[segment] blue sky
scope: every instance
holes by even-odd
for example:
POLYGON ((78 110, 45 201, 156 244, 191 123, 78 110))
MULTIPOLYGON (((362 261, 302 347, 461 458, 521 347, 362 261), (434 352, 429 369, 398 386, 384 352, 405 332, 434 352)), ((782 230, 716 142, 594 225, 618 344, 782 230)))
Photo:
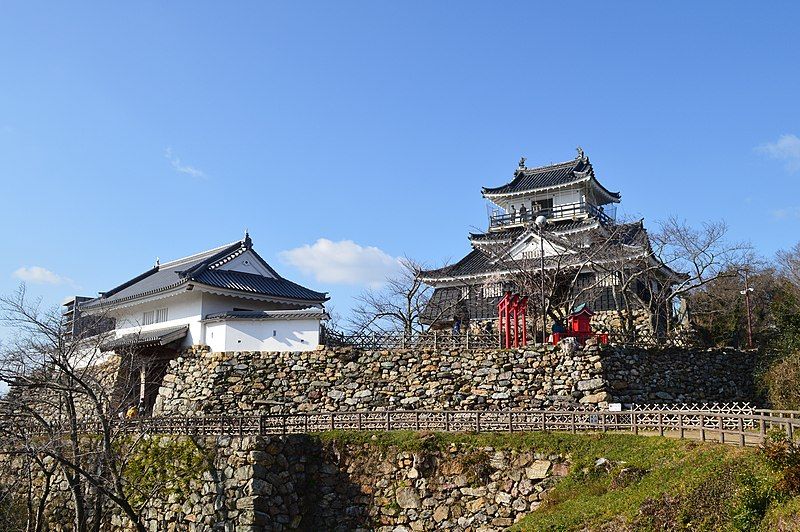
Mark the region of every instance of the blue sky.
POLYGON ((238 239, 248 227, 259 252, 286 277, 332 294, 333 307, 346 311, 354 294, 379 280, 403 254, 434 266, 467 253, 467 231, 486 226, 486 209, 479 188, 507 182, 522 154, 531 166, 573 158, 577 144, 587 151, 603 184, 623 193, 622 213, 654 221, 673 214, 693 222, 724 218, 735 238, 750 240, 767 256, 800 240, 800 38, 796 24, 800 11, 797 3, 692 2, 681 5, 632 2, 481 2, 122 2, 46 3, 5 1, 0 9, 0 229, 0 293, 10 293, 24 277, 31 292, 54 304, 74 292, 92 296, 149 268, 157 256, 165 261, 238 239))

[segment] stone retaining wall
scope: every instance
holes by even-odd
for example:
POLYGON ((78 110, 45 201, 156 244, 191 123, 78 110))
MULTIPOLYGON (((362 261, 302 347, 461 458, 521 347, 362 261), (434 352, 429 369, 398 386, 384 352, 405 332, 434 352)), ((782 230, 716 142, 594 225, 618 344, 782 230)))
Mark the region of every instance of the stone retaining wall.
MULTIPOLYGON (((534 450, 522 451, 456 444, 450 444, 447 448, 407 451, 394 447, 384 448, 369 444, 340 444, 306 436, 223 438, 198 439, 197 444, 215 458, 207 470, 191 472, 188 486, 175 479, 179 489, 164 488, 168 493, 150 499, 142 511, 144 527, 153 532, 180 530, 240 532, 305 530, 406 532, 427 530, 498 531, 505 529, 539 506, 558 478, 568 474, 568 465, 561 456, 540 454, 534 450)), ((49 500, 48 529, 57 532, 70 530, 69 491, 57 481, 49 500)), ((107 517, 101 529, 113 532, 129 531, 132 525, 116 506, 107 505, 107 517)))
POLYGON ((582 349, 563 341, 559 347, 539 346, 513 350, 420 350, 362 351, 340 348, 292 353, 240 352, 210 353, 197 348, 172 361, 159 393, 155 413, 173 415, 289 413, 311 411, 340 411, 476 409, 535 409, 577 404, 605 406, 610 401, 629 403, 758 401, 752 380, 754 359, 750 354, 729 350, 630 348, 589 345, 582 349))

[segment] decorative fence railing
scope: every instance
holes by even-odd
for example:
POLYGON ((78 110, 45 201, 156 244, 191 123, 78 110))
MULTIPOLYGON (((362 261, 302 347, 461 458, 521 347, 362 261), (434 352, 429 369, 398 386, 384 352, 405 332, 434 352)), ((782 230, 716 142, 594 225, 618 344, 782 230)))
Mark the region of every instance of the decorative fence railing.
POLYGON ((324 343, 330 347, 347 346, 370 350, 393 349, 428 348, 432 349, 447 348, 481 349, 486 348, 500 348, 500 336, 495 333, 475 333, 467 331, 458 333, 446 331, 427 331, 408 334, 401 331, 393 332, 374 332, 354 334, 347 334, 326 330, 324 337, 324 343))
MULTIPOLYGON (((330 347, 348 346, 368 350, 425 348, 431 349, 448 348, 481 349, 501 347, 501 340, 497 332, 453 332, 445 330, 432 330, 408 334, 401 331, 375 332, 349 334, 325 329, 321 343, 330 347)), ((613 332, 608 333, 609 343, 619 345, 655 346, 678 345, 685 345, 685 341, 679 337, 672 335, 657 336, 649 334, 625 334, 613 332)), ((532 334, 528 345, 534 345, 536 334, 532 334)))
POLYGON ((681 403, 661 404, 655 403, 633 404, 626 404, 625 409, 631 411, 698 411, 720 413, 751 414, 765 412, 776 412, 768 410, 758 410, 748 402, 730 402, 726 403, 712 402, 704 402, 702 403, 681 403))
MULTIPOLYGON (((769 429, 777 426, 793 437, 794 431, 800 427, 800 419, 785 415, 773 415, 773 411, 749 414, 683 410, 611 411, 575 411, 553 410, 523 411, 418 411, 335 412, 317 413, 276 414, 252 416, 156 417, 113 422, 113 430, 135 433, 156 433, 201 436, 236 435, 240 436, 306 434, 336 430, 379 431, 502 432, 562 431, 567 432, 623 432, 665 435, 743 445, 753 445, 763 442, 769 429)), ((95 433, 100 431, 100 423, 85 423, 80 426, 81 432, 95 433)), ((791 412, 798 417, 800 412, 791 412)))

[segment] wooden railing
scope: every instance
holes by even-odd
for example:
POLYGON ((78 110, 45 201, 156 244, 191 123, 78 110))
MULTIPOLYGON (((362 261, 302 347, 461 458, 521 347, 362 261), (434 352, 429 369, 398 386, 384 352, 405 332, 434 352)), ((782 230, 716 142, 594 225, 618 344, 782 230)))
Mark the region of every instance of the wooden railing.
MULTIPOLYGON (((357 431, 392 431, 485 432, 624 432, 665 436, 750 445, 762 443, 771 428, 778 427, 791 436, 800 425, 800 412, 791 412, 792 416, 754 413, 748 414, 707 411, 669 410, 625 411, 538 410, 534 411, 429 411, 390 411, 275 414, 251 416, 154 417, 114 422, 113 429, 122 432, 208 436, 232 435, 243 436, 262 436, 317 433, 336 430, 357 431)), ((86 423, 81 426, 81 432, 96 433, 101 429, 99 423, 86 423)))
MULTIPOLYGON (((605 225, 614 224, 614 219, 605 210, 587 202, 581 202, 547 208, 536 210, 529 210, 506 213, 496 213, 490 216, 490 228, 496 228, 528 223, 533 223, 538 216, 544 216, 550 220, 579 217, 587 214, 598 218, 600 222, 605 225)), ((615 212, 612 208, 611 213, 615 212)))

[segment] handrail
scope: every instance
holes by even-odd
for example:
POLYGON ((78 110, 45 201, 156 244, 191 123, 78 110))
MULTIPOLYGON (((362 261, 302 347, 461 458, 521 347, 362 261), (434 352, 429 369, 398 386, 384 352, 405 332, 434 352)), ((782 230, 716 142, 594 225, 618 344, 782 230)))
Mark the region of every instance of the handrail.
POLYGON ((566 218, 584 214, 588 214, 597 217, 604 225, 613 223, 614 219, 597 206, 588 202, 581 202, 564 205, 556 206, 549 208, 527 211, 529 210, 490 215, 490 227, 500 227, 525 223, 532 223, 539 216, 544 216, 550 219, 557 218, 566 218))
MULTIPOLYGON (((536 431, 595 432, 631 432, 635 434, 650 433, 709 441, 715 439, 722 443, 736 443, 742 446, 763 443, 770 428, 779 427, 791 437, 800 425, 800 419, 753 413, 730 413, 708 410, 632 410, 616 411, 594 410, 511 410, 403 410, 318 412, 230 416, 225 415, 148 417, 111 423, 114 431, 125 433, 155 433, 200 436, 214 436, 229 435, 246 436, 257 435, 264 436, 319 433, 334 430, 385 431, 402 430, 452 432, 532 432, 536 431)), ((82 432, 95 433, 101 429, 99 422, 85 422, 78 427, 82 432)), ((42 434, 41 427, 32 427, 31 434, 42 434)))

